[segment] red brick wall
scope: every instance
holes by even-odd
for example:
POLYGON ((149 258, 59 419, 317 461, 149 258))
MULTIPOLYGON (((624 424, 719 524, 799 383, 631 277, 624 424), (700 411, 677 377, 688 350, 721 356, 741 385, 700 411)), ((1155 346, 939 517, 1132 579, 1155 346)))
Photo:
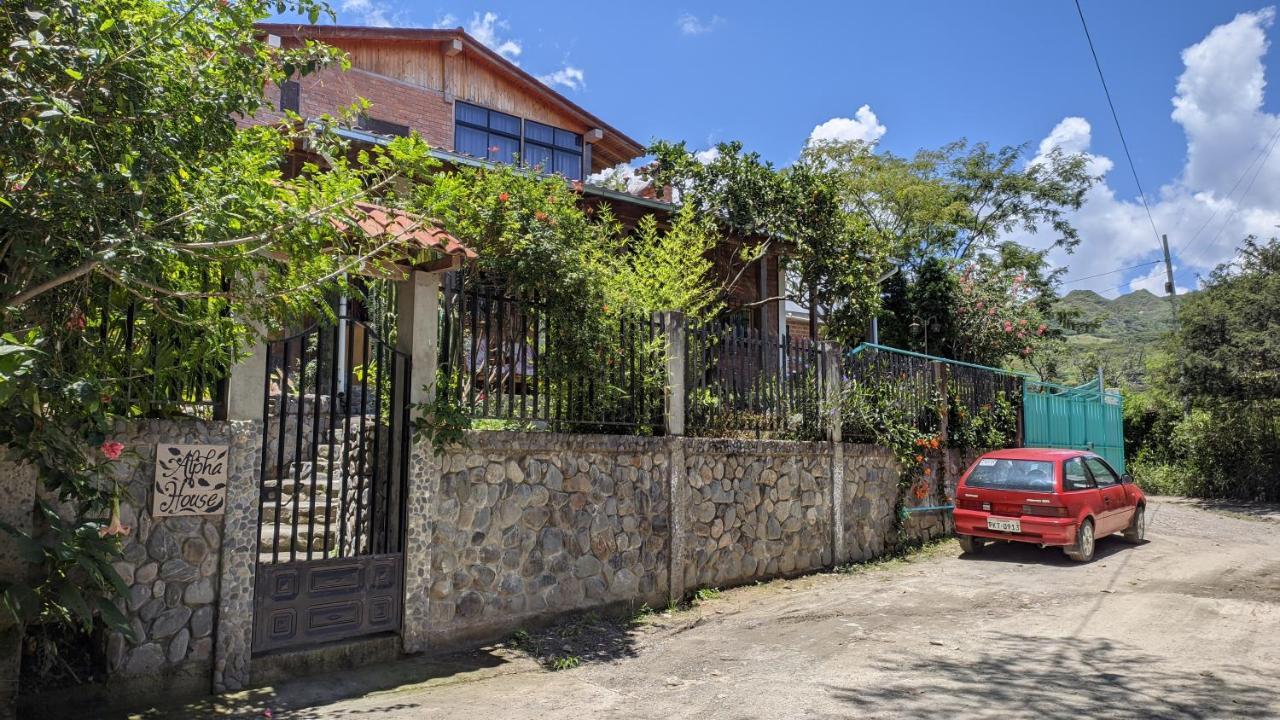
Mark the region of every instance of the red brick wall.
MULTIPOLYGON (((359 69, 352 69, 344 72, 338 69, 326 69, 300 79, 299 114, 307 119, 327 114, 336 115, 361 97, 371 104, 365 113, 370 117, 407 126, 418 132, 433 147, 453 151, 453 106, 445 100, 443 93, 401 82, 359 69)), ((261 112, 252 122, 269 123, 281 119, 282 112, 261 112)), ((263 93, 274 108, 279 103, 279 87, 270 84, 263 93)))

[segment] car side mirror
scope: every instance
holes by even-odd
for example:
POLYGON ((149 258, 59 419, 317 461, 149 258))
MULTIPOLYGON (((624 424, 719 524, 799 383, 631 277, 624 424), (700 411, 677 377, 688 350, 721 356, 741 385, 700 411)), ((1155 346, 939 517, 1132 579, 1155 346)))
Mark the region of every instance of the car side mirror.
POLYGON ((1130 484, 1134 482, 1132 475, 1126 473, 1122 475, 1120 479, 1122 484, 1130 484))

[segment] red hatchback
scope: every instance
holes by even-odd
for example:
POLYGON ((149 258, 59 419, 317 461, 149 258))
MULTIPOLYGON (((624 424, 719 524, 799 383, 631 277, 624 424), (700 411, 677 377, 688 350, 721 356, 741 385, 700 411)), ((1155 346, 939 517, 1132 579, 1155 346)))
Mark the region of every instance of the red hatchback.
POLYGON ((954 515, 956 533, 964 553, 979 553, 988 539, 1061 547, 1071 559, 1087 563, 1093 558, 1096 539, 1120 532, 1128 542, 1142 542, 1145 532, 1145 496, 1129 475, 1118 475, 1101 457, 1085 451, 1019 448, 986 453, 971 466, 957 485, 954 515))

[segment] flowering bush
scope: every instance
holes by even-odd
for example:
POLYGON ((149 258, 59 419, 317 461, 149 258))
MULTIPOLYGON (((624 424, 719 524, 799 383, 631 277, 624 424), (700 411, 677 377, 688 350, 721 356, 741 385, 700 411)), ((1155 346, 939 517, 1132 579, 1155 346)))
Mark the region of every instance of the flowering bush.
POLYGON ((966 265, 960 270, 959 291, 954 301, 953 358, 981 364, 1000 365, 1006 358, 1019 357, 1029 360, 1048 345, 1060 339, 1060 332, 1050 329, 1042 302, 1043 288, 1031 282, 1025 271, 1007 269, 988 259, 983 258, 966 265))

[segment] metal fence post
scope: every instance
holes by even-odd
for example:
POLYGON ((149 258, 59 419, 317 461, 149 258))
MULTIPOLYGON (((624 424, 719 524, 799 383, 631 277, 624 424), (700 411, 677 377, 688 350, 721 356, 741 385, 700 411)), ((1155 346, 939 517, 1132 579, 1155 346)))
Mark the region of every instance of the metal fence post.
POLYGON ((829 565, 838 565, 846 560, 844 544, 845 525, 843 507, 844 481, 844 451, 842 439, 842 423, 841 400, 843 391, 842 348, 837 343, 825 342, 821 344, 822 361, 823 401, 827 409, 828 437, 831 445, 832 467, 829 476, 831 480, 831 536, 829 565))
MULTIPOLYGON (((421 652, 427 649, 429 633, 429 591, 431 583, 431 509, 440 475, 440 463, 429 443, 410 439, 404 503, 404 608, 402 620, 402 646, 405 653, 421 652)), ((397 287, 397 346, 410 357, 409 389, 410 417, 415 419, 424 411, 420 404, 434 400, 438 350, 440 274, 415 271, 397 287)))

